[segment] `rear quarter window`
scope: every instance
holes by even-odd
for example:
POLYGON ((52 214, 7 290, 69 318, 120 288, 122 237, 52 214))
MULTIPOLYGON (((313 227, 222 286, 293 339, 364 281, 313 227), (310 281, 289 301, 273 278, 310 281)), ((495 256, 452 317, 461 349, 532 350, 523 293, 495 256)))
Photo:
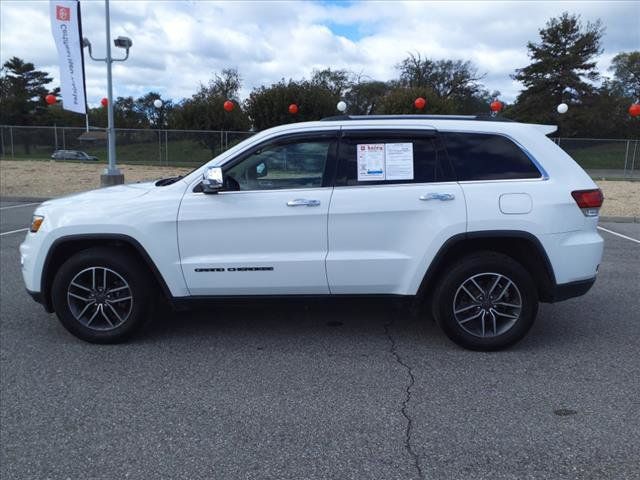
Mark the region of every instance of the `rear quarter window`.
POLYGON ((466 133, 440 132, 445 143, 448 155, 455 170, 459 181, 488 180, 521 179, 541 178, 541 174, 529 157, 520 147, 511 140, 501 135, 478 133, 466 133))

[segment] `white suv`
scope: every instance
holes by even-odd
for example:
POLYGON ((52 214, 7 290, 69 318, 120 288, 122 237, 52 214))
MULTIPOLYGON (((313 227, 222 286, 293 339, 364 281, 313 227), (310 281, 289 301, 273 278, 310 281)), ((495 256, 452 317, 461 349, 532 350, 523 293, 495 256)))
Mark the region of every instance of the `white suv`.
POLYGON ((454 342, 471 349, 489 350, 507 347, 522 338, 534 322, 539 301, 553 302, 585 294, 594 283, 604 244, 596 229, 603 195, 588 175, 562 150, 546 137, 555 127, 498 121, 490 118, 425 116, 344 117, 286 125, 260 132, 183 177, 107 188, 48 201, 36 209, 31 230, 20 248, 24 280, 28 291, 72 333, 87 341, 102 343, 123 340, 139 328, 162 296, 175 308, 206 300, 276 296, 379 296, 408 299, 428 305, 439 325, 454 342))

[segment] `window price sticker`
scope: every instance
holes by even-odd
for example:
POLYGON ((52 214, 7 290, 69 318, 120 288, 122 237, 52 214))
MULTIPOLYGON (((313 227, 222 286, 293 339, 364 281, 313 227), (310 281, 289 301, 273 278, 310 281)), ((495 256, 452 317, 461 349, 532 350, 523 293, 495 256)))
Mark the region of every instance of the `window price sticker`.
POLYGON ((357 144, 357 161, 358 181, 368 181, 385 180, 385 144, 357 144))
POLYGON ((414 177, 413 154, 413 143, 394 143, 385 145, 385 180, 412 180, 414 177))
POLYGON ((413 143, 391 143, 389 144, 357 144, 357 165, 358 181, 404 180, 411 180, 414 178, 413 163, 413 143))

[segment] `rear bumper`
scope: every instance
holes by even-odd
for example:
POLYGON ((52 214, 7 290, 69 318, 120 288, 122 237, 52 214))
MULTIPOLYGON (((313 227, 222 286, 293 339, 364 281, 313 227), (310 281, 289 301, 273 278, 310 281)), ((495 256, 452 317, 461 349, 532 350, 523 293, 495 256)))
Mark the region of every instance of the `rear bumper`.
POLYGON ((596 277, 593 278, 556 285, 549 299, 549 303, 557 302, 584 295, 589 291, 595 282, 596 277))

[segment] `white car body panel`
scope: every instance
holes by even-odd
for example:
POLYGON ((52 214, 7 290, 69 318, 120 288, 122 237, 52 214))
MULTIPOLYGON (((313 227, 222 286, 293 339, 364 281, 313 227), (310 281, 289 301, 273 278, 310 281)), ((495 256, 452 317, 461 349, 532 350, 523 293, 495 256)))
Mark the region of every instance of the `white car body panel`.
POLYGON ((329 294, 324 260, 327 252, 327 217, 332 188, 305 189, 223 192, 215 195, 187 192, 182 201, 178 218, 178 235, 184 276, 191 295, 257 295, 280 294, 329 294), (320 206, 287 206, 287 202, 301 198, 320 201, 320 206))
POLYGON ((440 183, 407 184, 342 187, 335 187, 329 212, 329 250, 326 267, 331 293, 338 294, 387 294, 410 295, 415 294, 431 261, 447 238, 466 231, 466 214, 464 197, 460 186, 454 182, 440 183), (435 199, 422 202, 419 197, 433 193, 446 193, 454 195, 454 200, 444 201, 435 199))
POLYGON ((181 182, 162 188, 155 187, 152 182, 110 187, 69 196, 45 202, 36 209, 35 215, 44 215, 45 219, 38 233, 27 233, 25 241, 20 247, 21 257, 23 261, 23 275, 27 289, 36 292, 40 291, 42 272, 47 253, 56 240, 66 237, 82 235, 124 235, 135 239, 145 250, 161 274, 173 296, 186 296, 188 292, 182 273, 176 235, 176 223, 178 207, 186 185, 181 182))

